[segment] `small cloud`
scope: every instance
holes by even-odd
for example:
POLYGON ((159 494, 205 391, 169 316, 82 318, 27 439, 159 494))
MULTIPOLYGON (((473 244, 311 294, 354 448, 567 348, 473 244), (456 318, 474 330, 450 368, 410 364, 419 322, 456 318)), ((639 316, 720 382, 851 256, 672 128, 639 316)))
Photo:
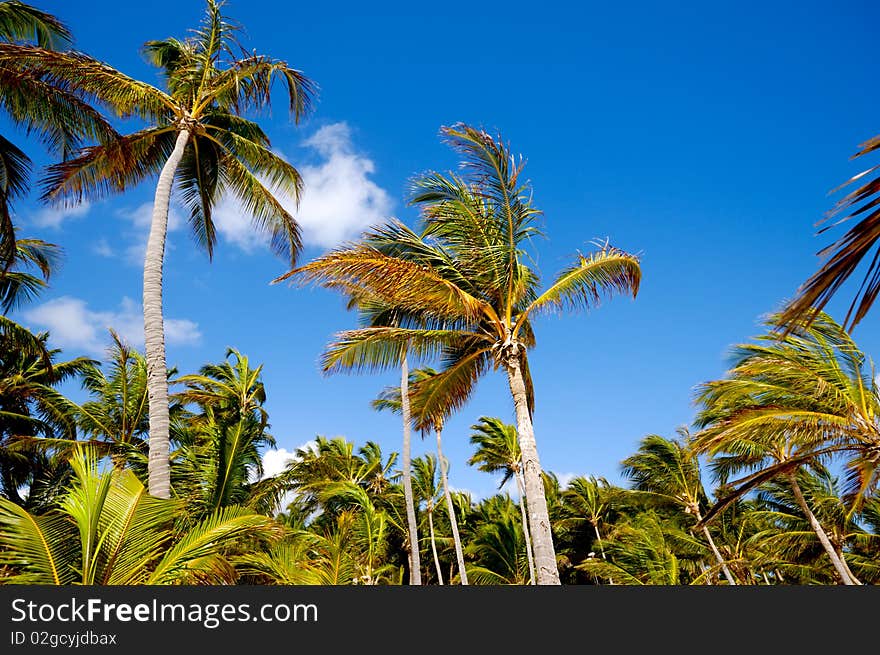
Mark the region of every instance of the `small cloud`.
MULTIPOLYGON (((389 194, 370 179, 376 168, 373 160, 355 150, 349 126, 344 122, 324 126, 302 143, 305 147, 315 151, 323 161, 313 165, 296 166, 303 179, 303 190, 298 209, 293 198, 283 192, 275 195, 296 219, 302 229, 304 244, 327 248, 359 235, 366 227, 388 220, 393 204, 389 194)), ((266 237, 253 229, 249 215, 235 199, 227 198, 215 209, 214 218, 219 234, 246 252, 251 252, 267 243, 266 237)))
POLYGON ((89 213, 91 206, 90 202, 84 201, 75 205, 43 208, 30 217, 30 222, 37 227, 46 227, 57 229, 61 227, 62 223, 70 219, 81 218, 89 213))
POLYGON ((106 238, 101 238, 95 244, 92 249, 94 253, 100 256, 110 258, 116 255, 115 251, 112 249, 109 243, 106 238))
POLYGON ((578 477, 578 475, 574 473, 567 472, 565 473, 555 473, 561 489, 565 489, 574 478, 578 477))
MULTIPOLYGON (((109 338, 107 331, 111 327, 126 341, 136 347, 143 347, 144 340, 142 307, 128 297, 123 298, 118 309, 114 310, 97 311, 90 309, 84 300, 67 295, 43 303, 25 312, 24 319, 30 323, 49 330, 52 342, 67 350, 82 351, 95 356, 102 356, 105 352, 109 338)), ((165 318, 165 335, 167 345, 191 345, 199 343, 202 336, 196 323, 187 319, 165 318)))

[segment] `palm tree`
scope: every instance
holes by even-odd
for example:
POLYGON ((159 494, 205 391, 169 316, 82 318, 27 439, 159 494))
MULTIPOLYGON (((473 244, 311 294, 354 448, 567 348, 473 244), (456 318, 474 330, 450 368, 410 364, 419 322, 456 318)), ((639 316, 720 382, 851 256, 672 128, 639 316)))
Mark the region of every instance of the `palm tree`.
POLYGON ((264 407, 266 392, 261 378, 262 366, 251 367, 248 358, 232 347, 226 351, 226 360, 220 364, 209 364, 202 367, 200 373, 181 376, 175 381, 186 386, 184 390, 175 394, 174 399, 185 405, 195 404, 201 411, 190 418, 184 432, 182 451, 184 477, 179 494, 188 496, 199 514, 235 504, 251 505, 253 484, 262 477, 262 448, 275 446, 274 438, 268 433, 268 414, 264 407))
POLYGON ((467 544, 466 550, 475 563, 469 566, 470 576, 475 585, 521 585, 530 584, 530 572, 524 555, 525 547, 521 523, 517 514, 517 509, 508 495, 496 495, 481 502, 474 510, 476 517, 472 535, 467 544))
POLYGON ((477 447, 476 453, 468 460, 468 465, 477 466, 479 470, 490 473, 504 472, 499 485, 500 490, 512 477, 516 481, 526 553, 529 570, 529 584, 535 584, 535 571, 530 532, 525 502, 521 455, 515 426, 505 424, 498 418, 482 416, 471 428, 473 432, 469 442, 477 447))
POLYGON ((354 288, 421 321, 416 327, 369 327, 344 333, 325 357, 325 371, 356 361, 361 368, 380 369, 400 360, 404 349, 420 355, 441 355, 445 366, 439 374, 426 381, 424 414, 444 416, 466 402, 479 378, 492 367, 505 370, 515 406, 538 584, 560 584, 532 422, 534 397, 526 352, 535 344, 531 319, 542 312, 592 306, 603 296, 619 292, 636 294, 640 278, 639 258, 604 243, 597 252, 579 256, 545 291, 539 293, 537 273, 525 263, 524 246, 538 231, 535 223, 539 212, 532 204, 530 187, 521 180, 523 161, 517 162, 504 142, 470 126, 459 125, 442 130, 447 141, 463 158, 464 176, 430 173, 416 180, 412 202, 420 207, 424 229, 421 237, 396 221, 369 231, 361 243, 346 245, 278 278, 321 284, 348 293, 354 288))
MULTIPOLYGON (((843 236, 819 252, 819 256, 828 259, 799 289, 796 297, 786 306, 779 321, 782 328, 788 331, 799 322, 808 322, 817 317, 838 290, 873 250, 874 252, 862 281, 848 309, 843 325, 851 330, 868 313, 880 290, 880 257, 876 249, 880 233, 880 179, 876 175, 865 180, 866 176, 876 172, 879 168, 875 165, 851 178, 835 190, 858 183, 857 187, 841 198, 827 215, 826 220, 838 220, 819 231, 822 233, 842 223, 855 218, 860 219, 843 236)), ((880 149, 880 134, 861 144, 853 159, 863 157, 880 149)))
MULTIPOLYGON (((414 428, 424 434, 429 431, 433 431, 436 437, 437 453, 437 460, 440 466, 440 478, 450 524, 459 572, 459 580, 462 585, 469 585, 464 557, 464 553, 458 526, 454 504, 448 482, 448 462, 443 455, 442 446, 443 419, 437 415, 429 418, 427 425, 414 420, 414 428)), ((377 399, 373 400, 373 407, 378 410, 387 409, 396 412, 402 411, 402 397, 400 388, 391 387, 384 390, 377 399)), ((438 373, 434 369, 427 367, 412 370, 409 376, 409 383, 414 385, 438 373)), ((420 399, 416 397, 415 402, 418 408, 420 399)), ((422 412, 417 410, 416 416, 422 416, 422 412)))
MULTIPOLYGON (((84 139, 106 142, 118 136, 104 117, 92 107, 65 80, 50 80, 37 73, 4 63, 0 65, 0 107, 14 124, 22 127, 27 134, 36 134, 40 141, 54 154, 66 159, 81 146, 84 139)), ((51 49, 69 45, 72 39, 69 29, 56 17, 19 1, 0 1, 0 40, 5 54, 14 56, 16 50, 26 51, 32 48, 51 49)), ((28 191, 32 162, 26 154, 5 137, 0 136, 0 251, 0 270, 7 269, 16 257, 16 240, 11 208, 11 202, 28 191)))
POLYGON ((607 544, 609 559, 587 558, 576 568, 611 579, 615 584, 634 585, 673 585, 702 583, 703 576, 696 574, 696 562, 705 548, 690 535, 664 520, 654 512, 646 510, 615 525, 607 544))
POLYGON ((150 497, 131 471, 115 469, 102 474, 96 455, 83 448, 77 448, 71 460, 75 478, 59 508, 42 515, 34 515, 4 499, 0 499, 0 566, 9 567, 13 574, 6 581, 15 583, 62 585, 66 584, 111 585, 193 583, 216 584, 235 582, 235 572, 221 550, 243 536, 271 539, 280 535, 282 528, 271 519, 236 507, 228 507, 218 511, 186 530, 175 530, 175 519, 182 509, 177 501, 150 497))
POLYGON ((273 84, 277 77, 285 82, 291 112, 297 121, 308 111, 314 84, 286 63, 263 55, 246 53, 235 41, 235 27, 222 15, 220 1, 207 0, 206 16, 192 38, 151 41, 144 46, 147 56, 164 74, 167 91, 129 77, 99 61, 79 53, 61 53, 28 47, 0 50, 0 65, 30 72, 51 82, 66 83, 90 98, 114 108, 120 115, 137 117, 148 123, 146 128, 103 145, 87 147, 75 158, 51 167, 44 196, 47 200, 80 199, 122 191, 153 175, 158 176, 144 267, 143 296, 146 356, 148 371, 150 442, 150 494, 166 499, 170 494, 169 455, 169 409, 162 304, 164 256, 170 195, 174 184, 190 214, 190 223, 199 244, 212 256, 217 237, 211 211, 225 192, 233 195, 252 218, 256 229, 271 236, 272 249, 293 263, 301 245, 297 223, 273 193, 280 192, 298 198, 302 181, 296 169, 270 150, 268 138, 256 123, 242 117, 243 112, 269 106, 273 84))
POLYGON ((425 514, 428 524, 429 538, 438 584, 443 585, 443 574, 437 549, 437 539, 435 531, 434 515, 440 500, 442 489, 438 488, 438 470, 437 461, 431 454, 427 454, 423 457, 418 457, 413 460, 413 470, 414 494, 419 503, 424 500, 425 506, 425 514))
POLYGON ((107 373, 97 362, 87 367, 82 378, 82 385, 92 399, 81 404, 78 410, 78 427, 84 436, 109 442, 109 454, 116 467, 123 468, 127 464, 132 465, 139 475, 146 472, 148 424, 147 413, 147 384, 146 363, 143 355, 128 345, 112 328, 110 332, 112 344, 108 352, 107 373))
MULTIPOLYGON (((824 567, 817 560, 824 554, 821 547, 816 542, 816 536, 809 522, 804 516, 793 489, 785 479, 768 481, 758 488, 758 499, 762 504, 761 517, 767 527, 752 538, 764 548, 785 560, 811 565, 811 576, 822 575, 824 567)), ((843 551, 856 541, 866 534, 849 511, 836 479, 824 468, 811 473, 803 469, 798 472, 798 486, 824 529, 848 575, 854 581, 858 580, 850 568, 843 551)))
MULTIPOLYGON (((685 428, 678 431, 684 441, 670 440, 658 435, 649 435, 641 440, 637 453, 622 461, 624 474, 633 482, 635 491, 645 492, 679 506, 687 514, 694 517, 699 525, 702 521, 702 511, 708 500, 703 487, 699 462, 688 441, 689 436, 685 428)), ((701 531, 707 542, 729 585, 737 584, 706 525, 702 524, 701 531)))
POLYGON ((605 478, 592 476, 578 476, 571 480, 562 493, 562 504, 564 516, 558 523, 559 528, 571 531, 576 533, 580 527, 588 525, 592 530, 595 542, 598 546, 600 558, 607 560, 604 545, 603 535, 600 529, 600 524, 606 523, 615 511, 615 502, 621 493, 620 489, 613 487, 605 478))
POLYGON ((60 350, 46 348, 47 333, 31 335, 23 341, 18 331, 0 330, 0 494, 20 505, 27 505, 27 500, 18 493, 22 487, 35 487, 47 483, 46 476, 57 474, 57 482, 64 485, 65 477, 47 454, 59 443, 67 443, 76 437, 76 406, 56 388, 62 383, 84 374, 93 361, 82 357, 67 361, 57 361, 60 350), (41 352, 35 352, 28 347, 33 340, 39 343, 41 352))
POLYGON ((758 338, 758 343, 742 344, 734 349, 733 366, 724 379, 703 384, 698 388, 697 401, 701 408, 694 422, 700 430, 693 441, 695 452, 711 455, 716 472, 725 484, 728 476, 741 471, 755 471, 743 478, 729 483, 729 490, 702 519, 709 520, 725 506, 765 482, 781 477, 789 483, 794 497, 844 584, 855 584, 842 557, 835 550, 826 531, 808 503, 798 481, 798 469, 819 465, 836 453, 847 457, 846 497, 854 514, 877 483, 876 453, 880 450, 880 427, 876 421, 880 411, 880 398, 873 376, 873 366, 844 329, 825 314, 820 314, 808 325, 778 340, 779 317, 771 317, 766 323, 771 332, 758 338))

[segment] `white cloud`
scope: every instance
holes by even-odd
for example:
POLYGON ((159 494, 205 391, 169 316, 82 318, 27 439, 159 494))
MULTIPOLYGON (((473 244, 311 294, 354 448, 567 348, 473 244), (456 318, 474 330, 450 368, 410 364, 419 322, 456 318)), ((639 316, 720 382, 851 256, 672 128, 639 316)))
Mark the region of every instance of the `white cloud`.
POLYGON ((114 257, 116 253, 110 245, 107 239, 103 238, 100 238, 93 247, 92 250, 98 255, 104 257, 114 257))
MULTIPOLYGON (((53 342, 65 350, 83 351, 91 355, 100 356, 104 354, 109 340, 107 329, 112 328, 127 342, 137 347, 142 347, 144 342, 142 310, 140 304, 125 296, 116 310, 97 311, 90 309, 84 300, 69 296, 63 296, 38 305, 24 313, 24 320, 49 331, 53 342)), ((190 345, 198 343, 202 336, 196 323, 187 319, 165 318, 166 344, 171 345, 190 345)))
MULTIPOLYGON (((356 237, 368 226, 385 221, 389 216, 393 204, 388 193, 369 178, 375 171, 375 162, 354 150, 350 127, 344 121, 323 127, 304 142, 304 146, 315 151, 323 161, 315 165, 296 166, 303 178, 303 192, 298 210, 292 198, 280 192, 276 196, 301 225, 304 244, 329 248, 347 239, 356 237)), ((227 239, 248 253, 265 244, 266 238, 252 228, 249 217, 236 200, 227 197, 215 210, 214 218, 218 231, 227 239)))
POLYGON ((34 225, 40 227, 60 228, 63 222, 69 219, 84 217, 90 211, 91 205, 88 201, 84 201, 80 203, 72 206, 47 207, 38 211, 31 217, 30 222, 34 225))
MULTIPOLYGON (((261 479, 266 479, 274 476, 284 471, 288 464, 297 460, 296 452, 301 449, 307 449, 314 450, 317 444, 313 439, 300 445, 292 450, 288 450, 285 448, 279 448, 265 451, 262 456, 263 475, 261 479)), ((278 511, 284 511, 293 500, 296 493, 289 491, 283 495, 275 509, 278 511)), ((256 481, 253 477, 250 482, 256 481)))
POLYGON ((565 489, 572 480, 576 477, 579 477, 574 473, 567 472, 565 473, 557 473, 555 474, 558 480, 561 489, 565 489))

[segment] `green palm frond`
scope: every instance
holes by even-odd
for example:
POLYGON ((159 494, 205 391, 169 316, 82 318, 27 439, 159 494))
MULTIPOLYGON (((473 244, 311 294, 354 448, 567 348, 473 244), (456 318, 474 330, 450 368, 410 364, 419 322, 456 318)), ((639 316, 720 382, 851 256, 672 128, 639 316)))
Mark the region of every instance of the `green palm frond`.
POLYGON ((363 288, 386 304, 405 310, 453 320, 476 319, 492 310, 485 303, 463 290, 430 268, 402 259, 388 256, 369 245, 356 244, 334 250, 299 268, 291 271, 275 280, 275 282, 293 278, 301 284, 344 284, 354 288, 363 288))
POLYGON ((72 51, 61 52, 24 45, 0 43, 0 68, 30 71, 46 82, 82 94, 87 101, 93 100, 114 110, 122 117, 134 116, 153 123, 171 121, 179 113, 179 106, 171 96, 150 85, 127 76, 108 65, 83 53, 72 51))
POLYGON ((322 354, 321 365, 324 372, 385 370, 399 366, 404 354, 421 359, 429 359, 438 355, 446 348, 459 344, 463 338, 470 338, 469 333, 452 330, 434 330, 391 327, 367 327, 338 333, 322 354))
POLYGON ((7 41, 19 41, 32 42, 43 48, 56 48, 60 46, 69 44, 72 40, 72 36, 66 25, 55 16, 17 0, 6 0, 0 4, 0 39, 7 41))
POLYGON ((518 320, 519 324, 532 312, 571 310, 596 306, 603 295, 610 295, 616 292, 629 294, 635 297, 638 291, 641 274, 638 257, 609 246, 587 256, 580 255, 575 265, 561 272, 555 282, 526 308, 518 320))
POLYGON ((68 517, 60 513, 54 513, 42 516, 33 516, 24 509, 4 498, 0 498, 0 544, 0 565, 11 568, 15 573, 5 579, 7 583, 28 584, 51 584, 55 585, 70 584, 76 580, 77 572, 71 565, 78 546, 75 527, 68 517))
POLYGON ((229 567, 224 565, 222 558, 215 557, 219 548, 243 536, 273 538, 282 535, 282 527, 270 518, 254 514, 246 509, 232 506, 220 509, 186 531, 156 564, 145 584, 167 584, 186 579, 211 580, 218 582, 229 582, 229 567))

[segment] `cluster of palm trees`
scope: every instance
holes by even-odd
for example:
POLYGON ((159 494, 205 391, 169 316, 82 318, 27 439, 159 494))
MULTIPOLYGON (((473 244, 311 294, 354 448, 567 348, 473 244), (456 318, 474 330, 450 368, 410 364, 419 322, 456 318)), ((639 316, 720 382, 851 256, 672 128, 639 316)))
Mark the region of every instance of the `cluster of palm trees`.
MULTIPOLYGON (((564 484, 541 467, 532 416, 541 399, 530 374, 529 355, 537 341, 533 320, 545 313, 592 308, 608 296, 638 294, 641 276, 639 257, 603 242, 543 284, 527 248, 540 229, 523 161, 500 136, 461 123, 442 128, 442 137, 460 158, 459 172, 430 171, 413 180, 408 200, 420 213, 415 228, 393 219, 301 266, 299 227, 283 202, 298 198, 303 184, 297 170, 271 150, 268 137, 246 114, 269 104, 276 82, 283 86, 294 121, 307 114, 314 98, 315 83, 281 60, 243 50, 218 0, 207 0, 204 20, 189 38, 147 42, 143 51, 163 75, 163 89, 134 79, 70 47, 71 34, 58 19, 16 0, 0 2, 0 106, 25 132, 36 134, 57 158, 40 179, 45 202, 74 202, 118 192, 155 177, 156 190, 143 276, 145 353, 132 348, 111 331, 107 360, 61 360, 45 333, 35 335, 5 315, 45 290, 57 259, 57 246, 18 235, 13 206, 29 190, 30 161, 23 151, 0 136, 0 575, 4 582, 114 584, 217 583, 272 584, 875 584, 880 578, 880 500, 876 491, 880 457, 879 394, 871 363, 844 328, 821 310, 878 240, 877 180, 861 183, 836 209, 860 220, 832 249, 836 253, 782 312, 767 319, 767 333, 734 349, 732 366, 723 378, 698 386, 696 420, 672 439, 650 434, 621 465, 627 487, 583 475, 564 484), (274 282, 321 286, 345 295, 361 326, 337 332, 322 354, 325 373, 399 370, 401 385, 380 391, 373 407, 401 415, 401 452, 385 455, 378 446, 320 437, 298 451, 281 474, 264 476, 262 456, 273 444, 260 368, 236 348, 196 373, 181 375, 166 364, 162 304, 165 237, 172 189, 186 206, 195 236, 210 257, 217 240, 211 212, 224 194, 232 195, 291 268, 274 282), (464 408, 480 379, 493 370, 506 375, 516 425, 483 415, 472 425, 470 466, 500 476, 500 493, 480 500, 455 490, 443 448, 444 424, 464 408), (436 437, 436 454, 412 458, 412 432, 436 437), (58 391, 65 381, 79 381, 90 398, 77 404, 58 391), (123 119, 136 119, 142 127, 127 134, 117 128, 123 119)), ((850 328, 864 317, 879 288, 876 257, 846 320, 850 328)), ((873 139, 858 154, 868 154, 880 143, 873 139)))

